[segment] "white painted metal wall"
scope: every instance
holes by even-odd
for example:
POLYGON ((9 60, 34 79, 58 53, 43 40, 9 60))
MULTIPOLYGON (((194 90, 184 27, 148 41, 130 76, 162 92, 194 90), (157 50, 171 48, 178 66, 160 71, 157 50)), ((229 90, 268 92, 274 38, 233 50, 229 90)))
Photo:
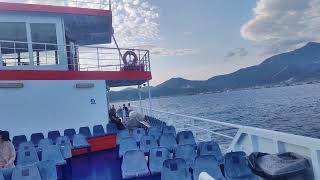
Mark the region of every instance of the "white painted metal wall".
MULTIPOLYGON (((30 137, 30 134, 36 132, 42 132, 46 134, 50 130, 60 130, 62 134, 65 128, 73 128, 77 129, 82 126, 87 126, 91 127, 97 124, 106 124, 108 120, 107 111, 106 86, 104 81, 99 81, 19 81, 25 86, 22 88, 0 88, 0 130, 9 130, 12 135, 17 135, 24 134, 30 137), (94 83, 94 88, 76 88, 77 83, 94 83)), ((0 84, 5 82, 0 80, 0 84)), ((16 81, 9 81, 12 82, 18 82, 16 81)))

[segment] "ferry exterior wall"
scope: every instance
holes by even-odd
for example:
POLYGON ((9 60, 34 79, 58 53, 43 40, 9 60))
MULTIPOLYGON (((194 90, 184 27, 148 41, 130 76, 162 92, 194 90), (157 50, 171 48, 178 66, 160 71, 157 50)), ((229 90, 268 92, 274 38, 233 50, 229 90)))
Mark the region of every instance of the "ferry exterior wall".
POLYGON ((106 124, 108 120, 106 89, 106 83, 102 80, 92 80, 88 81, 84 80, 54 80, 50 81, 34 80, 28 81, 0 81, 0 100, 1 130, 9 130, 12 135, 20 135, 24 134, 30 137, 31 133, 42 132, 46 135, 49 130, 59 130, 63 135, 63 130, 67 128, 74 128, 78 131, 79 127, 86 126, 92 127, 93 125, 100 124, 106 124), (23 84, 23 87, 14 87, 8 88, 11 83, 19 83, 23 84), (90 87, 93 83, 95 87, 90 87), (85 86, 81 88, 76 86, 85 86))

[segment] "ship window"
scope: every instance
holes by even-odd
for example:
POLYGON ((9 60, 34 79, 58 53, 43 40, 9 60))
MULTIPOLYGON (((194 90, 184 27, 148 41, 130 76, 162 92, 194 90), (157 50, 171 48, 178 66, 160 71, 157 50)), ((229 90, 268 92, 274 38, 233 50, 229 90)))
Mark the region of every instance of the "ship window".
POLYGON ((5 66, 11 66, 22 65, 27 64, 28 60, 28 53, 27 55, 28 49, 27 38, 26 23, 22 22, 0 22, 0 31, 1 49, 3 64, 5 66))
POLYGON ((31 32, 31 36, 33 44, 32 46, 34 54, 33 54, 35 65, 41 65, 58 64, 58 58, 57 53, 58 55, 57 49, 58 51, 57 40, 56 29, 56 25, 52 23, 30 23, 31 32))

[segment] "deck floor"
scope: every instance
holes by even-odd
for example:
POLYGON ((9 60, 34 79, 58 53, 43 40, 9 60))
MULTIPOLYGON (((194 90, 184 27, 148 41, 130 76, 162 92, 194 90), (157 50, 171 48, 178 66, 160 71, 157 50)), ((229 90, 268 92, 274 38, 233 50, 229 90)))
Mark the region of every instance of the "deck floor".
MULTIPOLYGON (((122 180, 121 171, 121 161, 118 157, 117 153, 118 149, 114 149, 95 153, 88 155, 75 157, 71 159, 70 163, 72 168, 72 175, 66 172, 65 174, 69 174, 63 179, 70 180, 122 180)), ((160 180, 162 176, 158 175, 159 176, 152 176, 140 178, 136 178, 133 180, 160 180)))

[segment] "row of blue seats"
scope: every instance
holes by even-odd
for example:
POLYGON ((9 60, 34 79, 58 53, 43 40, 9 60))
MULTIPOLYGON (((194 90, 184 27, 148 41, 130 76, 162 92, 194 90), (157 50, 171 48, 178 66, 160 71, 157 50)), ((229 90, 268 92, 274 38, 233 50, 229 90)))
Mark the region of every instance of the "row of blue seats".
POLYGON ((160 120, 153 117, 147 116, 145 116, 145 119, 151 126, 156 127, 166 126, 166 123, 162 121, 160 121, 160 120))
POLYGON ((18 166, 14 168, 2 169, 0 169, 0 180, 57 180, 57 173, 56 166, 53 161, 43 161, 31 165, 23 166, 18 166))
POLYGON ((233 152, 225 154, 224 163, 224 176, 222 172, 218 161, 214 155, 201 155, 196 157, 194 162, 194 166, 191 172, 189 166, 185 159, 177 157, 172 158, 168 149, 161 147, 151 149, 150 153, 147 159, 142 151, 138 150, 134 150, 128 151, 124 155, 121 167, 122 173, 122 178, 125 179, 147 176, 161 173, 161 179, 164 180, 180 179, 183 180, 193 180, 191 179, 197 180, 201 172, 205 172, 217 180, 259 180, 258 176, 254 175, 248 165, 248 161, 244 152, 233 152))
MULTIPOLYGON (((105 131, 103 126, 101 125, 95 125, 93 128, 93 133, 91 133, 91 131, 89 127, 80 127, 79 130, 79 134, 81 134, 87 138, 103 136, 107 134, 112 134, 117 133, 117 127, 115 124, 109 123, 106 127, 106 131, 105 131)), ((24 135, 20 135, 18 136, 14 136, 12 140, 13 143, 16 149, 18 149, 19 145, 20 144, 28 141, 26 136, 24 135)), ((34 143, 35 146, 38 146, 40 140, 45 139, 44 134, 42 133, 35 133, 31 135, 30 140, 30 141, 34 143)), ((58 137, 61 137, 60 131, 55 130, 57 131, 49 131, 47 137, 50 139, 55 143, 58 137)), ((72 140, 74 135, 77 134, 76 130, 74 129, 65 129, 63 134, 71 140, 72 140)))

